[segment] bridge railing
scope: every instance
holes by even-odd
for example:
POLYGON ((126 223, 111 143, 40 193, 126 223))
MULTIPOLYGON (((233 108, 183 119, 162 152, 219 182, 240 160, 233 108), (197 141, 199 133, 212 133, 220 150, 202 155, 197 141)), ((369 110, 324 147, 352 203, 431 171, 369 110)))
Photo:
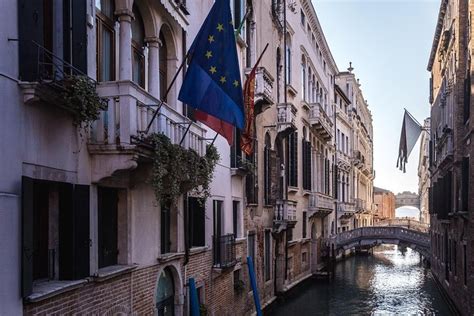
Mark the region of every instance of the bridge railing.
POLYGON ((421 232, 428 233, 429 229, 429 225, 425 223, 422 223, 416 220, 405 218, 396 218, 394 219, 390 219, 381 221, 374 223, 374 226, 380 226, 384 227, 388 226, 403 227, 413 230, 419 231, 421 232))
POLYGON ((362 227, 353 230, 342 232, 331 238, 331 242, 335 243, 339 247, 359 241, 363 239, 397 239, 401 241, 411 243, 426 248, 430 248, 430 238, 428 234, 423 232, 415 231, 401 227, 362 227))

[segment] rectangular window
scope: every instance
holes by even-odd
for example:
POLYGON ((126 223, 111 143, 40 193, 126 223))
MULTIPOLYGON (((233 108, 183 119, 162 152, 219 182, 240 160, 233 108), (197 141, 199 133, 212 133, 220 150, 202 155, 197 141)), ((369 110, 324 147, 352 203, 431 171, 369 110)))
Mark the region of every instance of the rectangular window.
POLYGON ((190 247, 201 247, 205 246, 205 206, 200 204, 198 199, 194 197, 188 197, 187 203, 189 222, 188 228, 189 242, 190 247))
POLYGON ((294 132, 288 135, 288 170, 287 174, 288 178, 288 185, 291 186, 297 187, 298 185, 298 176, 297 178, 298 171, 297 167, 298 161, 297 147, 298 137, 298 132, 294 132))
POLYGON ((470 116, 470 110, 471 104, 470 106, 471 100, 471 80, 470 71, 469 69, 469 74, 465 80, 464 81, 464 122, 465 124, 468 120, 470 116))
POLYGON ((75 185, 68 183, 39 180, 26 177, 22 177, 22 269, 22 294, 25 298, 33 292, 33 281, 38 280, 75 280, 89 276, 89 235, 89 186, 83 185, 75 185))
POLYGON ((469 157, 464 157, 462 160, 462 178, 461 180, 462 184, 461 193, 462 209, 465 213, 469 211, 469 173, 470 175, 469 157))
POLYGON ((453 239, 452 242, 452 249, 453 265, 454 275, 457 276, 457 248, 456 250, 457 245, 456 240, 453 239))
POLYGON ((271 279, 271 231, 269 230, 265 230, 265 241, 264 239, 265 246, 264 244, 265 250, 264 261, 265 281, 267 281, 271 279))
POLYGON ((116 265, 118 261, 118 189, 113 188, 98 187, 98 239, 99 263, 98 261, 99 268, 116 265))
POLYGON ((303 211, 305 212, 302 212, 303 219, 302 222, 302 237, 305 238, 307 237, 307 212, 303 211))
POLYGON ((287 228, 287 241, 292 241, 293 239, 293 228, 287 228))
POLYGON ((463 265, 464 283, 465 287, 467 284, 467 275, 468 277, 467 270, 467 248, 465 244, 463 246, 463 265))
POLYGON ((303 264, 306 264, 307 260, 307 252, 302 252, 302 256, 301 259, 303 264))
POLYGON ((218 200, 214 200, 213 203, 213 236, 216 238, 222 236, 223 232, 222 222, 223 206, 223 201, 218 200))
POLYGON ((306 190, 311 190, 311 175, 312 171, 311 154, 312 149, 311 147, 311 143, 308 141, 303 140, 302 142, 303 152, 302 158, 303 176, 303 189, 306 190))
POLYGON ((97 11, 96 25, 97 43, 97 80, 101 82, 106 81, 111 81, 115 80, 115 38, 113 5, 111 1, 101 1, 97 11))
POLYGON ((255 233, 249 233, 248 236, 247 241, 247 245, 248 249, 247 250, 248 256, 250 256, 255 264, 255 233))
POLYGON ((238 201, 233 201, 233 229, 234 237, 237 238, 241 237, 241 223, 242 219, 240 206, 240 202, 238 201))

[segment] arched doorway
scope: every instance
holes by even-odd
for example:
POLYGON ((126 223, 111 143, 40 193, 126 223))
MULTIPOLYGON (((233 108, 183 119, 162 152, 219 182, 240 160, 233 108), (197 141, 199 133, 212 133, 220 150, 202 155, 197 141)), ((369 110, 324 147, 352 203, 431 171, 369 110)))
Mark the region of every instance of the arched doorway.
POLYGON ((167 268, 163 269, 158 279, 158 283, 156 293, 156 308, 158 316, 173 316, 175 313, 175 290, 172 271, 169 267, 165 267, 167 268))

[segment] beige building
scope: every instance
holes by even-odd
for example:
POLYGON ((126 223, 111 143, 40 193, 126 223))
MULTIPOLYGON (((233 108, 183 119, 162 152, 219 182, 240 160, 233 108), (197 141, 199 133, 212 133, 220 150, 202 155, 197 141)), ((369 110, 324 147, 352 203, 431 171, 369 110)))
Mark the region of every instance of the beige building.
POLYGON ((360 83, 353 72, 353 68, 350 66, 347 72, 341 72, 337 77, 336 82, 348 97, 351 103, 351 115, 352 127, 351 140, 353 168, 351 184, 352 183, 351 193, 353 200, 356 213, 354 217, 354 227, 372 226, 373 222, 373 214, 375 210, 375 206, 373 202, 373 181, 375 177, 375 172, 373 168, 373 135, 372 116, 362 92, 360 83))
POLYGON ((420 136, 420 153, 418 167, 418 175, 419 181, 418 188, 420 216, 419 220, 423 223, 430 224, 429 205, 430 171, 429 170, 429 155, 430 137, 429 133, 430 127, 430 118, 426 118, 424 122, 423 129, 420 136))
POLYGON ((380 221, 388 219, 395 219, 395 195, 391 191, 376 187, 374 187, 374 203, 376 206, 376 211, 374 214, 374 222, 380 221))

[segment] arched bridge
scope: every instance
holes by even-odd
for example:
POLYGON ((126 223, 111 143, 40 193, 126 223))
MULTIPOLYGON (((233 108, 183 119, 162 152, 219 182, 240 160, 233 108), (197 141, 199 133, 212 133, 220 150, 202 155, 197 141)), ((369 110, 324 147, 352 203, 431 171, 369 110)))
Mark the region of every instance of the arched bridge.
POLYGON ((428 233, 405 228, 403 227, 363 227, 343 232, 331 238, 331 244, 334 246, 335 250, 344 249, 350 249, 354 247, 368 247, 383 244, 402 244, 406 245, 420 253, 428 259, 430 256, 430 237, 428 233))
POLYGON ((408 218, 395 218, 393 219, 388 219, 380 221, 374 223, 374 226, 390 226, 401 227, 426 233, 430 232, 429 231, 429 225, 425 223, 423 223, 419 221, 408 218))

